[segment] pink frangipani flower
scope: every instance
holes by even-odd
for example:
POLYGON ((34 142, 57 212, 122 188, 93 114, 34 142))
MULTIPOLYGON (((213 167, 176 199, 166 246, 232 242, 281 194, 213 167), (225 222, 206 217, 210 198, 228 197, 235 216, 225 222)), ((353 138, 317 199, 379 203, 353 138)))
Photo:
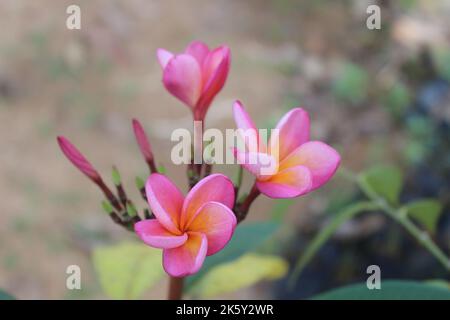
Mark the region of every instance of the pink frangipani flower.
POLYGON ((192 110, 195 120, 203 121, 207 111, 214 98, 224 85, 228 75, 230 64, 230 49, 226 46, 220 46, 216 49, 210 50, 207 45, 199 41, 193 41, 182 54, 174 54, 164 49, 157 49, 157 56, 163 71, 163 83, 168 91, 188 106, 192 110))
POLYGON ((155 173, 150 175, 146 183, 146 193, 149 204, 156 218, 142 221, 135 224, 135 230, 138 236, 149 246, 163 249, 163 267, 168 274, 174 277, 181 277, 196 273, 201 267, 206 256, 213 255, 222 249, 230 240, 236 226, 236 218, 231 209, 234 203, 234 191, 232 182, 225 176, 221 174, 213 174, 203 179, 194 186, 185 197, 175 185, 164 175, 155 173))
POLYGON ((275 129, 278 129, 278 142, 269 140, 267 147, 264 142, 258 135, 256 127, 240 102, 236 101, 233 106, 234 119, 238 128, 248 130, 256 136, 257 147, 244 150, 234 150, 235 156, 243 167, 256 176, 256 186, 260 192, 271 198, 290 198, 300 196, 317 189, 328 181, 335 173, 340 163, 340 156, 336 150, 321 141, 309 141, 310 122, 308 114, 303 108, 294 108, 282 117, 275 129), (268 163, 272 163, 275 169, 273 174, 262 174, 262 168, 268 163), (247 161, 253 157, 258 161, 253 162, 247 161))
POLYGON ((99 174, 89 162, 74 145, 69 142, 69 140, 62 136, 58 136, 57 139, 59 145, 62 151, 65 155, 77 168, 94 182, 98 183, 101 179, 99 174))

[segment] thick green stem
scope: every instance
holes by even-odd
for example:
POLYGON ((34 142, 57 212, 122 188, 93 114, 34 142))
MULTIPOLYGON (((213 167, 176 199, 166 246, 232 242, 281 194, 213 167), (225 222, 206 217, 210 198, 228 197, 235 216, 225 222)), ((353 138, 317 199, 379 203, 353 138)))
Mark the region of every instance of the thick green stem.
POLYGON ((395 209, 390 206, 382 199, 380 202, 380 206, 386 214, 396 221, 401 225, 423 246, 440 262, 447 271, 450 271, 450 260, 445 254, 431 239, 428 233, 420 229, 409 219, 405 210, 403 209, 395 209))
POLYGON ((404 208, 394 208, 385 200, 369 189, 352 173, 346 169, 347 172, 345 176, 350 178, 357 183, 360 188, 368 198, 379 205, 381 210, 401 225, 426 249, 438 260, 447 271, 450 271, 450 260, 442 250, 432 241, 427 232, 420 230, 409 218, 404 208))

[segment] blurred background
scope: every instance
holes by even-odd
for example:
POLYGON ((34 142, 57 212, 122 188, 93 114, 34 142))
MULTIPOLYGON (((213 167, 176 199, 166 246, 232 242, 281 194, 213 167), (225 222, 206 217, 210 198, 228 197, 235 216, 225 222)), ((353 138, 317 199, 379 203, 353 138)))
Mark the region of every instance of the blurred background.
MULTIPOLYGON (((260 127, 272 127, 289 108, 301 105, 309 111, 312 121, 312 138, 324 141, 338 149, 343 157, 342 167, 357 173, 377 164, 389 164, 399 168, 405 177, 400 201, 405 202, 420 198, 437 198, 443 209, 436 222, 433 239, 448 256, 450 248, 450 126, 450 1, 401 0, 397 1, 326 0, 306 1, 283 0, 107 1, 31 1, 1 0, 0 8, 0 287, 20 299, 107 299, 92 262, 92 250, 136 238, 110 221, 101 208, 101 193, 63 157, 56 143, 56 135, 65 135, 80 149, 109 182, 112 164, 119 168, 128 192, 142 209, 144 205, 134 187, 134 176, 146 177, 147 169, 132 136, 131 120, 134 116, 143 123, 150 136, 158 164, 164 164, 169 176, 186 191, 185 168, 170 164, 171 133, 174 128, 191 127, 190 111, 164 89, 155 53, 158 46, 179 53, 192 40, 199 39, 214 47, 226 43, 232 51, 231 71, 224 89, 217 97, 208 113, 206 127, 234 128, 231 112, 232 100, 239 98, 260 127), (66 290, 66 267, 73 263, 82 268, 82 290, 66 290), (66 25, 66 7, 72 4, 81 6, 81 30, 67 30, 66 25), (381 31, 366 28, 367 8, 371 3, 381 6, 381 31)), ((218 296, 224 298, 306 298, 330 288, 367 279, 366 267, 374 263, 381 267, 383 279, 449 279, 449 273, 400 226, 381 213, 368 212, 344 223, 291 284, 292 290, 287 290, 289 274, 274 282, 265 282, 218 296)), ((291 270, 310 241, 337 211, 365 196, 350 182, 338 173, 327 186, 309 195, 290 201, 275 201, 261 197, 254 202, 248 221, 281 221, 282 230, 269 247, 288 262, 291 270)), ((159 285, 143 294, 143 298, 164 298, 166 281, 162 278, 159 285)), ((233 175, 237 166, 219 166, 214 170, 233 175)), ((244 190, 251 185, 251 178, 244 175, 244 190)))

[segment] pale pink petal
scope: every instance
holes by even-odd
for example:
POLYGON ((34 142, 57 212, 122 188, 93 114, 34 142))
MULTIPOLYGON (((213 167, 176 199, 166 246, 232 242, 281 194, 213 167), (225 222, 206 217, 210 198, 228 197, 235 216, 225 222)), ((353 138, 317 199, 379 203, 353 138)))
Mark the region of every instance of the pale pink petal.
POLYGON ((310 124, 309 117, 307 112, 301 108, 294 108, 281 118, 276 127, 279 131, 279 147, 278 152, 280 161, 288 155, 295 149, 301 145, 309 140, 310 124))
POLYGON ((234 118, 237 128, 244 129, 244 130, 251 129, 257 129, 253 121, 249 115, 245 110, 242 104, 239 100, 236 100, 233 105, 233 114, 234 118))
POLYGON ((146 193, 149 204, 156 218, 162 226, 175 235, 181 235, 179 224, 180 215, 184 199, 182 194, 179 190, 168 178, 161 174, 155 173, 149 176, 146 183, 146 193))
POLYGON ((186 233, 184 233, 181 235, 175 235, 170 232, 166 229, 155 219, 150 219, 148 220, 144 220, 137 222, 134 226, 135 231, 141 240, 148 245, 157 248, 161 248, 165 249, 178 247, 182 245, 186 242, 188 237, 186 233))
POLYGON ((201 68, 202 67, 205 60, 210 51, 209 50, 208 46, 204 43, 200 41, 192 41, 188 46, 185 51, 185 53, 191 55, 196 58, 201 68))
POLYGON ((194 232, 188 232, 188 239, 182 246, 175 248, 163 250, 163 266, 166 272, 173 277, 182 277, 196 273, 201 267, 206 256, 208 245, 207 238, 205 234, 194 232))
POLYGON ((235 215, 227 206, 217 202, 208 202, 199 209, 194 219, 188 226, 188 230, 205 234, 207 237, 208 245, 207 256, 214 254, 224 248, 231 238, 237 222, 235 215))
POLYGON ((169 62, 174 56, 172 53, 164 49, 161 49, 161 48, 157 50, 157 55, 158 61, 160 65, 162 68, 163 69, 166 67, 169 62))
POLYGON ((99 182, 101 179, 99 174, 85 157, 81 154, 82 153, 63 136, 58 136, 57 139, 59 145, 62 151, 65 155, 72 163, 74 165, 83 173, 88 177, 95 182, 99 182))
POLYGON ((261 180, 266 180, 278 172, 278 163, 276 159, 272 156, 268 154, 264 153, 250 152, 242 152, 234 148, 233 153, 237 160, 237 163, 241 165, 247 170, 261 180))
POLYGON ((230 67, 230 50, 226 47, 221 47, 209 53, 204 62, 202 78, 203 80, 203 87, 201 96, 197 104, 197 113, 206 114, 206 111, 211 104, 213 100, 223 87, 226 81, 230 67))
POLYGON ((299 196, 305 194, 310 191, 312 184, 312 179, 308 168, 304 166, 295 166, 297 167, 292 167, 279 172, 268 180, 262 181, 257 180, 257 187, 262 193, 271 198, 290 198, 299 196))
POLYGON ((316 189, 328 181, 335 173, 340 163, 340 156, 337 151, 323 142, 315 141, 311 141, 302 145, 296 149, 281 162, 280 166, 280 170, 294 166, 301 165, 308 167, 312 175, 312 190, 316 189))
POLYGON ((180 226, 183 228, 187 226, 192 220, 199 209, 208 202, 214 201, 219 202, 230 208, 233 208, 235 196, 233 184, 228 177, 222 174, 213 174, 201 180, 190 190, 185 199, 183 206, 180 222, 180 226))
POLYGON ((245 110, 242 105, 240 101, 235 101, 233 105, 233 115, 238 131, 239 136, 243 141, 248 151, 256 152, 259 151, 264 151, 264 148, 262 148, 260 139, 257 128, 247 112, 245 110), (254 145, 256 141, 256 146, 254 145))
POLYGON ((173 57, 166 66, 163 73, 163 82, 167 90, 191 108, 195 108, 196 105, 201 93, 202 83, 200 66, 197 61, 193 56, 185 54, 181 54, 173 57))

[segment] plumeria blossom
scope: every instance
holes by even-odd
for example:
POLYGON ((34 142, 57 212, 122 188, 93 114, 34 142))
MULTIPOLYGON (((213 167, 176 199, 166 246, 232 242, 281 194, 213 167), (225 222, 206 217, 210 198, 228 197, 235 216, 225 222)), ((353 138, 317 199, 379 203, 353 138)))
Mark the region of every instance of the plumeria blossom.
POLYGON ((277 139, 269 140, 267 146, 258 133, 256 127, 240 102, 236 101, 233 106, 234 119, 238 128, 249 131, 250 135, 256 136, 256 147, 249 146, 242 150, 234 149, 235 157, 242 166, 256 176, 256 185, 260 192, 271 198, 290 198, 300 196, 312 191, 323 185, 334 175, 340 163, 340 155, 331 147, 321 141, 309 141, 310 123, 308 114, 303 108, 294 108, 284 115, 277 125, 277 139), (265 174, 263 168, 269 164, 276 169, 270 174, 265 174))
POLYGON ((156 218, 142 221, 135 224, 135 230, 139 237, 149 246, 163 249, 163 267, 168 274, 174 277, 181 277, 196 273, 201 267, 206 256, 213 255, 222 249, 230 240, 236 226, 236 218, 231 209, 234 203, 234 191, 232 182, 225 176, 221 174, 213 174, 203 179, 194 186, 185 197, 175 185, 164 175, 155 173, 150 175, 146 183, 146 193, 149 204, 156 218))
POLYGON ((224 85, 228 75, 230 64, 230 51, 227 46, 223 46, 210 50, 207 45, 199 41, 193 41, 182 54, 174 54, 164 49, 157 49, 157 56, 163 71, 163 81, 164 85, 169 92, 188 106, 192 110, 195 120, 203 121, 207 111, 214 98, 224 85))

